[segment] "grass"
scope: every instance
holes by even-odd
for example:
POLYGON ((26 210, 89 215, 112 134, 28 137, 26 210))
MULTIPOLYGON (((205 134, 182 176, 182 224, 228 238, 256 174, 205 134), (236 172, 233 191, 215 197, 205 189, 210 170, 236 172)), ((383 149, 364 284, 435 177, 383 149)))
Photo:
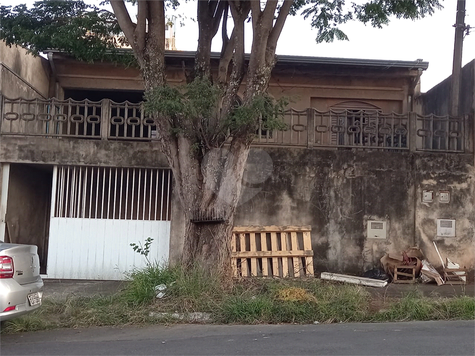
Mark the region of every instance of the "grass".
POLYGON ((96 326, 141 325, 145 324, 187 322, 170 316, 171 312, 183 315, 194 312, 206 312, 211 314, 213 322, 249 324, 266 323, 303 323, 368 322, 430 320, 475 319, 475 298, 466 296, 449 298, 433 297, 428 298, 414 292, 374 308, 375 299, 365 288, 353 285, 337 284, 316 279, 293 280, 289 279, 246 279, 224 287, 218 277, 210 277, 197 267, 186 274, 178 267, 170 268, 151 263, 147 268, 131 272, 125 290, 110 296, 97 296, 85 297, 71 296, 66 299, 45 299, 41 308, 34 312, 2 323, 2 333, 10 333, 58 328, 78 328, 96 326), (156 298, 158 284, 166 286, 163 298, 156 298), (154 317, 152 313, 161 313, 161 318, 154 317))

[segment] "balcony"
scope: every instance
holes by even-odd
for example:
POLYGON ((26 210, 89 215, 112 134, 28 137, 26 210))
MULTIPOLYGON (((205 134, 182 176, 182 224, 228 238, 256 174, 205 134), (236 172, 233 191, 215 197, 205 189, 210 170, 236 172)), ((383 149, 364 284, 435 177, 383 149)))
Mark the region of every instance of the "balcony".
MULTIPOLYGON (((378 150, 413 151, 426 151, 464 153, 467 145, 466 118, 455 118, 447 116, 421 115, 411 112, 405 114, 387 113, 365 110, 335 110, 322 112, 312 108, 304 110, 289 109, 284 113, 285 130, 268 130, 265 126, 265 121, 261 121, 253 145, 260 146, 378 150)), ((150 142, 157 139, 156 125, 153 119, 145 114, 142 103, 131 103, 127 101, 119 103, 106 99, 96 102, 86 100, 82 101, 50 99, 10 99, 3 97, 1 101, 1 125, 0 132, 2 136, 36 136, 50 138, 70 138, 96 140, 150 142)))

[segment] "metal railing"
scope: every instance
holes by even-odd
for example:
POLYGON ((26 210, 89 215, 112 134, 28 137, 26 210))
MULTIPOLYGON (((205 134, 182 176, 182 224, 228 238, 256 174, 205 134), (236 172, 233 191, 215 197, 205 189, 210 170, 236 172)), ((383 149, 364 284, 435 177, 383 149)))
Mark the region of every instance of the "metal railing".
MULTIPOLYGON (((465 152, 465 122, 463 118, 429 115, 423 116, 412 112, 404 114, 384 113, 374 110, 334 110, 322 112, 312 108, 304 110, 288 109, 284 114, 285 130, 270 130, 265 128, 265 121, 260 121, 254 145, 271 146, 316 147, 328 147, 344 149, 370 149, 436 151, 441 152, 465 152)), ((106 99, 97 102, 86 100, 81 101, 49 99, 10 99, 3 97, 1 101, 1 135, 8 135, 85 138, 90 139, 149 141, 157 138, 155 121, 144 113, 143 103, 132 103, 127 101, 119 103, 106 99)))

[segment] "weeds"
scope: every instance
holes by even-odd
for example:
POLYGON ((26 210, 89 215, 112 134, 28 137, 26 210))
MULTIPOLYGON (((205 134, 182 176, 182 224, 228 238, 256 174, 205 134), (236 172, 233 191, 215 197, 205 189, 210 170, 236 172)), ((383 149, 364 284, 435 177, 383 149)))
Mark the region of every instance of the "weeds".
POLYGON ((471 297, 465 296, 454 298, 426 298, 416 293, 410 293, 392 304, 389 309, 375 314, 373 320, 376 321, 398 321, 421 320, 446 320, 455 319, 470 320, 475 318, 475 299, 471 297))
POLYGON ((370 308, 374 300, 366 289, 358 286, 332 283, 316 279, 297 280, 289 279, 245 279, 234 283, 231 287, 222 285, 219 278, 207 275, 203 270, 196 268, 186 272, 178 267, 167 267, 157 264, 149 263, 144 269, 135 271, 130 274, 125 289, 111 296, 101 296, 85 297, 71 296, 64 300, 45 299, 41 308, 20 318, 10 320, 2 323, 2 333, 10 333, 58 328, 77 328, 93 326, 113 326, 131 324, 186 322, 183 318, 178 320, 166 315, 185 315, 192 312, 206 312, 211 314, 213 322, 250 324, 265 323, 300 323, 367 322, 428 320, 475 319, 475 299, 467 296, 450 298, 433 297, 427 298, 414 291, 387 304, 384 310, 370 308), (155 288, 159 285, 165 285, 164 295, 157 299, 155 288), (153 313, 165 316, 161 318, 151 317, 153 313))

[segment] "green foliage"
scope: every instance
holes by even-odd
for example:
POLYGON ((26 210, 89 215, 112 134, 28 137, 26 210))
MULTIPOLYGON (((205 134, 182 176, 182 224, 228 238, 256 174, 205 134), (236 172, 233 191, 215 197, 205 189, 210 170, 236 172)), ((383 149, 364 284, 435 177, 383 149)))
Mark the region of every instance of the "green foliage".
POLYGON ((167 285, 177 280, 177 272, 175 269, 169 268, 164 265, 155 262, 153 263, 149 263, 145 268, 132 271, 128 276, 128 282, 122 296, 127 305, 134 305, 132 306, 147 304, 153 301, 156 293, 155 291, 155 287, 162 284, 167 285))
POLYGON ((282 98, 275 100, 265 94, 253 97, 251 101, 243 105, 237 105, 226 120, 226 126, 233 132, 239 132, 243 130, 246 130, 248 134, 254 135, 259 126, 260 122, 262 130, 285 130, 286 126, 283 120, 283 114, 288 102, 287 98, 282 98))
POLYGON ((413 292, 406 295, 401 299, 391 304, 388 310, 382 311, 378 313, 374 316, 373 320, 378 321, 399 321, 422 320, 439 320, 462 319, 471 320, 475 318, 475 298, 467 296, 455 298, 425 298, 417 292, 413 292))
POLYGON ((261 128, 266 130, 285 129, 283 121, 283 112, 288 103, 287 99, 272 100, 268 95, 255 96, 250 102, 236 104, 226 116, 221 112, 220 107, 223 93, 219 87, 213 84, 207 79, 198 78, 190 83, 179 87, 164 86, 155 88, 145 93, 145 110, 152 115, 165 117, 171 122, 174 134, 184 134, 190 138, 195 138, 194 144, 200 146, 208 145, 216 148, 230 135, 253 136, 261 123, 261 128), (213 126, 209 123, 218 123, 213 126))
POLYGON ((351 20, 361 21, 365 24, 369 23, 374 27, 380 28, 389 23, 391 16, 401 18, 414 20, 422 18, 428 15, 432 15, 435 10, 441 8, 440 0, 371 0, 358 4, 354 2, 350 3, 345 0, 296 0, 293 9, 293 14, 296 14, 298 9, 302 9, 302 14, 305 19, 310 18, 311 26, 318 30, 316 42, 331 42, 336 39, 339 40, 348 40, 347 35, 337 27, 351 20))
POLYGON ((81 0, 44 0, 35 2, 32 9, 23 4, 14 7, 8 6, 0 6, 0 39, 4 40, 8 45, 16 44, 25 47, 32 53, 36 55, 43 51, 50 50, 59 50, 67 53, 80 60, 86 61, 109 60, 129 64, 133 62, 133 55, 118 51, 118 47, 127 43, 122 33, 114 14, 98 7, 86 4, 81 0))
POLYGON ((138 244, 134 243, 130 243, 130 245, 133 249, 136 252, 142 255, 146 258, 147 262, 147 264, 150 264, 150 259, 149 261, 148 256, 150 252, 150 247, 153 241, 153 238, 149 237, 145 240, 144 246, 140 241, 138 244))

